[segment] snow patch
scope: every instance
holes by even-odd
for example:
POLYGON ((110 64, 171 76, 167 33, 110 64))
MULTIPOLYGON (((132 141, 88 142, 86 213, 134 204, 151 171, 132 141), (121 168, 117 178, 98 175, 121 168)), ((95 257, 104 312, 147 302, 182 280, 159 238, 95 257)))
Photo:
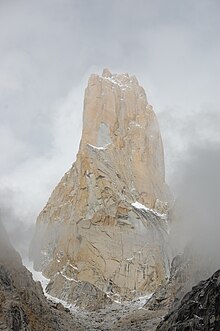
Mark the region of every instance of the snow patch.
POLYGON ((71 309, 73 306, 73 304, 69 304, 65 301, 52 296, 48 294, 46 294, 47 299, 48 299, 54 303, 60 303, 66 308, 71 309))
POLYGON ((92 145, 93 144, 88 144, 88 146, 92 147, 94 149, 99 150, 103 150, 107 149, 107 148, 111 143, 107 144, 103 146, 100 146, 100 147, 92 145))
MULTIPOLYGON (((107 80, 114 84, 114 85, 118 85, 121 89, 122 87, 122 90, 125 90, 130 87, 129 85, 125 83, 124 84, 120 81, 122 80, 116 79, 118 78, 114 75, 110 76, 112 77, 102 77, 102 79, 107 80)), ((130 80, 130 84, 132 81, 133 80, 130 80)))
POLYGON ((79 282, 74 278, 71 278, 65 275, 63 269, 60 273, 65 279, 69 281, 73 281, 77 283, 79 282))
POLYGON ((145 296, 141 296, 134 301, 138 301, 139 307, 140 310, 152 296, 154 294, 152 293, 146 295, 145 296))
POLYGON ((130 261, 129 262, 133 260, 134 257, 130 257, 132 258, 126 258, 126 261, 130 261))
POLYGON ((25 266, 32 274, 34 281, 39 281, 41 283, 45 296, 47 295, 46 290, 46 288, 50 281, 51 280, 43 276, 42 272, 41 272, 34 270, 33 266, 33 262, 31 262, 28 260, 23 260, 23 263, 25 266))
POLYGON ((71 265, 73 264, 68 263, 69 266, 76 270, 78 270, 78 267, 71 265))
POLYGON ((165 214, 161 214, 152 209, 149 208, 140 203, 141 202, 135 201, 137 202, 132 203, 132 206, 136 208, 137 209, 144 210, 148 212, 150 211, 151 212, 155 215, 160 217, 161 219, 166 220, 167 220, 167 215, 165 214))
POLYGON ((143 126, 135 121, 130 121, 130 125, 134 127, 135 126, 136 127, 143 128, 143 126))

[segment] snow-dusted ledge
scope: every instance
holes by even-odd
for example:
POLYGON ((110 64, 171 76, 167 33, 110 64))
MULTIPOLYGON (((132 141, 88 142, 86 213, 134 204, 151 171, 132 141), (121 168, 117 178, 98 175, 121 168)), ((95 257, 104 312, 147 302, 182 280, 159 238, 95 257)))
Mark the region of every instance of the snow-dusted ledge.
POLYGON ((137 209, 144 210, 148 212, 150 211, 151 212, 155 215, 160 217, 162 219, 167 220, 167 214, 161 214, 154 210, 149 208, 137 201, 133 203, 132 202, 132 206, 136 208, 137 209))
POLYGON ((110 144, 107 144, 103 146, 97 147, 99 146, 95 146, 91 144, 87 144, 88 146, 93 148, 94 149, 99 150, 103 150, 107 149, 107 147, 112 143, 108 143, 110 144))

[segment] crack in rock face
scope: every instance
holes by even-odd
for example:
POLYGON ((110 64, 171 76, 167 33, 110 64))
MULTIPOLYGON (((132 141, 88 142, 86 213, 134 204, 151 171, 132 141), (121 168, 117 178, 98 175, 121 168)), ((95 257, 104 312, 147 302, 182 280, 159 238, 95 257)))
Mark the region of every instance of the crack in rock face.
MULTIPOLYGON (((35 235, 30 250, 30 255, 34 262, 35 269, 43 272, 51 281, 48 287, 49 293, 70 303, 76 302, 81 289, 92 288, 93 298, 99 298, 102 308, 104 299, 117 301, 130 300, 138 296, 152 293, 169 275, 168 225, 167 214, 170 197, 169 190, 165 182, 163 147, 157 119, 152 107, 148 104, 145 92, 135 77, 127 74, 112 74, 106 68, 101 76, 93 74, 90 78, 85 93, 82 137, 76 161, 56 187, 37 220, 35 235)), ((86 306, 81 301, 79 305, 86 306)))

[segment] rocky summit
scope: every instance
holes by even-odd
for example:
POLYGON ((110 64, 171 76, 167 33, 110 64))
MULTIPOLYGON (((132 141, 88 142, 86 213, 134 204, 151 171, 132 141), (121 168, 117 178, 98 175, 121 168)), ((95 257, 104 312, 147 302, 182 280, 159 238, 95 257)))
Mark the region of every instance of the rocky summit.
POLYGON ((101 76, 92 74, 85 92, 82 136, 76 161, 56 187, 37 220, 35 235, 31 245, 30 253, 35 269, 41 271, 50 281, 47 290, 51 295, 89 310, 100 309, 112 301, 132 300, 141 295, 146 295, 153 292, 169 277, 170 259, 168 244, 168 208, 170 196, 165 180, 163 147, 157 119, 152 107, 148 104, 145 92, 135 77, 127 74, 112 74, 106 68, 101 76))

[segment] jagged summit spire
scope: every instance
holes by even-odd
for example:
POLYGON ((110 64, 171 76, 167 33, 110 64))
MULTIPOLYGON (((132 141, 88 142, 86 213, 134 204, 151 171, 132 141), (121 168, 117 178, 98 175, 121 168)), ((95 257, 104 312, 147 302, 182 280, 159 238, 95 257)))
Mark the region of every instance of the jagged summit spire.
POLYGON ((136 78, 127 74, 112 74, 108 69, 104 69, 102 76, 92 74, 89 80, 85 93, 85 98, 83 118, 83 130, 81 144, 81 150, 85 150, 87 144, 98 146, 98 142, 100 135, 100 128, 102 125, 102 133, 105 125, 106 129, 106 134, 108 133, 109 137, 113 144, 120 144, 122 148, 125 144, 124 140, 129 130, 136 128, 146 130, 148 125, 148 119, 151 115, 153 121, 155 122, 154 126, 156 131, 156 119, 152 111, 152 107, 148 104, 144 89, 140 86, 136 78))
POLYGON ((104 68, 101 76, 94 74, 91 75, 92 80, 93 82, 93 78, 104 79, 109 80, 109 81, 122 87, 132 87, 132 85, 139 85, 137 78, 135 76, 131 76, 127 73, 123 73, 119 74, 115 73, 113 74, 108 68, 104 68))
POLYGON ((159 129, 156 116, 152 108, 148 103, 144 89, 139 84, 136 77, 125 74, 109 74, 109 69, 104 69, 105 77, 93 74, 89 79, 89 82, 85 92, 85 97, 83 119, 83 129, 80 147, 80 154, 84 155, 88 154, 88 145, 97 147, 101 147, 105 146, 109 149, 121 152, 119 159, 122 164, 129 154, 130 156, 127 166, 130 172, 129 176, 131 180, 125 179, 126 182, 130 182, 128 191, 138 192, 141 196, 141 202, 152 208, 157 198, 164 200, 164 184, 165 180, 164 165, 163 148, 159 129))
POLYGON ((108 78, 113 76, 112 75, 112 74, 108 68, 104 68, 102 73, 102 77, 108 78))

